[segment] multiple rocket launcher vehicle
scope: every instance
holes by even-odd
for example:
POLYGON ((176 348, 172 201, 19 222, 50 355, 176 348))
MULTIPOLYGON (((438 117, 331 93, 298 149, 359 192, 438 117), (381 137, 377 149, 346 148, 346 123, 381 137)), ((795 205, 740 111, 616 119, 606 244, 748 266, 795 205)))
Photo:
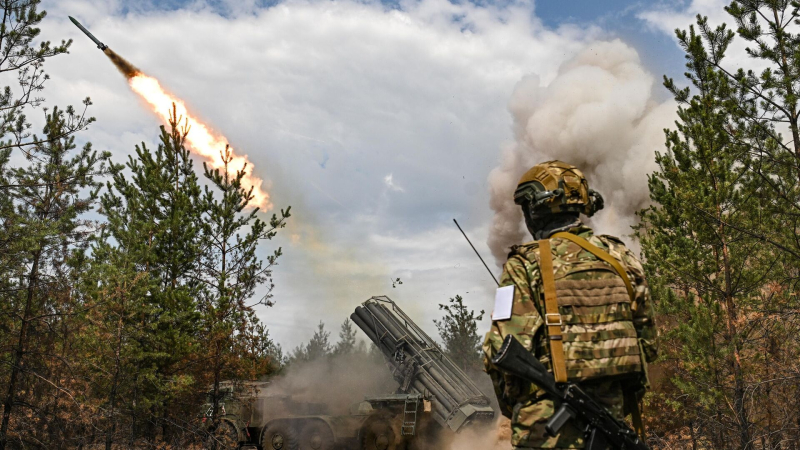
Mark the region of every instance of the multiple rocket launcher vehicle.
POLYGON ((259 447, 264 450, 331 450, 335 449, 386 450, 429 448, 444 435, 460 432, 466 428, 490 425, 494 419, 494 411, 489 400, 460 368, 444 354, 438 345, 423 331, 388 297, 372 297, 357 308, 350 317, 381 351, 393 377, 399 386, 393 394, 369 397, 352 406, 350 415, 329 415, 324 404, 294 401, 289 395, 269 395, 268 383, 241 383, 238 388, 232 383, 227 383, 228 394, 223 398, 223 415, 219 418, 212 438, 225 445, 213 445, 213 448, 259 447))

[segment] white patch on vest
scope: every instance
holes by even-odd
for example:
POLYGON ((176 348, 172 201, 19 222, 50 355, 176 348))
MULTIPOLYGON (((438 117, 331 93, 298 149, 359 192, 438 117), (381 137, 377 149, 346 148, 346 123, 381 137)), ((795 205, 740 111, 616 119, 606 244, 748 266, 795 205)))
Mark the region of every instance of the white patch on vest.
POLYGON ((511 318, 514 296, 514 285, 507 286, 498 288, 496 292, 494 310, 492 316, 492 320, 497 321, 507 320, 511 318))

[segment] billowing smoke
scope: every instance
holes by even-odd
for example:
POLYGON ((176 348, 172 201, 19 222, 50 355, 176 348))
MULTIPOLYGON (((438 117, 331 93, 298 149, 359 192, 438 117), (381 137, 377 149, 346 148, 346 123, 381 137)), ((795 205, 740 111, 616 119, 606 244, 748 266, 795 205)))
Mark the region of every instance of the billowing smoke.
POLYGON ((591 187, 599 191, 605 199, 605 209, 591 219, 598 232, 623 237, 631 234, 631 227, 636 221, 635 212, 648 204, 647 174, 655 169, 654 153, 664 147, 663 129, 673 124, 676 109, 673 101, 659 102, 653 98, 655 79, 643 67, 635 50, 619 40, 608 42, 595 42, 561 67, 555 79, 544 87, 537 75, 526 76, 518 83, 509 102, 509 110, 513 114, 515 142, 504 148, 500 164, 489 175, 491 206, 495 213, 488 243, 498 264, 505 261, 509 247, 531 239, 523 223, 520 209, 513 201, 513 193, 522 174, 535 164, 554 159, 562 160, 577 166, 585 173, 591 187))
POLYGON ((360 352, 349 355, 341 355, 334 358, 322 358, 310 361, 291 364, 282 376, 272 381, 266 395, 289 395, 295 400, 301 402, 321 403, 326 405, 330 414, 345 415, 349 413, 351 406, 361 401, 366 397, 390 394, 398 387, 382 359, 377 359, 360 352))
MULTIPOLYGON (((294 401, 303 403, 324 404, 326 414, 347 416, 352 413, 355 406, 367 397, 384 396, 394 393, 398 387, 383 359, 376 355, 361 351, 354 353, 292 363, 280 377, 273 378, 263 394, 264 397, 289 397, 294 401)), ((463 450, 474 449, 497 450, 511 450, 509 421, 503 417, 487 427, 476 425, 463 429, 458 435, 438 426, 429 416, 423 416, 419 421, 420 430, 427 429, 414 438, 414 447, 423 450, 463 450)), ((483 372, 471 375, 485 393, 491 395, 491 382, 483 372)), ((278 407, 279 403, 268 403, 270 408, 278 407)), ((394 434, 399 438, 401 434, 398 428, 394 434)), ((298 411, 284 411, 289 415, 298 411)))

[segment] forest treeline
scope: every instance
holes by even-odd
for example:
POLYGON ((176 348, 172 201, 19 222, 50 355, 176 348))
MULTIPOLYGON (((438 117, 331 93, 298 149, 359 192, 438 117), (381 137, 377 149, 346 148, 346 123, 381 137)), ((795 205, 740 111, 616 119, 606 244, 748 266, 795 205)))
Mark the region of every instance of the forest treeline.
MULTIPOLYGON (((71 42, 41 42, 38 28, 45 14, 36 9, 39 0, 10 0, 0 3, 5 15, 0 28, 0 71, 17 80, 0 94, 0 448, 183 447, 199 439, 198 415, 210 389, 214 415, 222 379, 260 380, 278 372, 284 364, 357 352, 379 359, 372 348, 358 342, 351 322, 343 322, 336 345, 321 323, 310 341, 284 356, 253 311, 256 305, 271 305, 272 271, 282 252, 272 247, 265 260, 258 257, 290 217, 289 208, 267 217, 248 206, 253 197, 242 185, 242 167, 195 168, 185 144, 187 130, 174 112, 170 125, 161 129, 156 149, 139 144, 125 164, 115 164, 108 153, 75 142, 92 122, 88 97, 80 108, 44 107, 45 61, 66 53, 71 42), (27 115, 44 113, 35 132, 27 115)), ((655 155, 659 169, 648 179, 652 206, 640 212, 637 234, 658 314, 661 357, 652 367, 652 390, 643 401, 650 445, 662 449, 800 450, 800 179, 800 3, 786 0, 734 0, 727 8, 732 28, 698 16, 695 26, 675 32, 686 54, 685 79, 663 81, 679 105, 677 122, 665 132, 665 147, 655 155), (732 43, 744 43, 748 50, 731 64, 726 56, 732 43)), ((445 349, 466 370, 480 369, 478 315, 457 296, 442 305, 443 318, 435 322, 445 349)))
MULTIPOLYGON (((457 295, 444 304, 439 304, 439 309, 444 312, 442 318, 432 320, 438 332, 443 351, 463 370, 471 376, 483 371, 481 343, 482 339, 478 322, 482 320, 484 311, 477 313, 466 305, 460 295, 457 295)), ((359 338, 354 323, 346 318, 340 327, 337 343, 333 343, 330 332, 326 330, 324 322, 320 322, 308 342, 298 346, 283 359, 284 365, 336 357, 342 355, 358 355, 377 361, 383 361, 384 355, 375 345, 359 338)))

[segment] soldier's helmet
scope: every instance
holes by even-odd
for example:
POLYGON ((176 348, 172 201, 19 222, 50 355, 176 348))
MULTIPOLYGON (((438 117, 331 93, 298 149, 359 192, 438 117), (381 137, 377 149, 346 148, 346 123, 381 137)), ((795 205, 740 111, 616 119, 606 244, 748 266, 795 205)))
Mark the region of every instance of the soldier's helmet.
POLYGON ((514 195, 514 200, 516 204, 520 205, 527 214, 533 217, 540 217, 545 215, 566 212, 582 213, 589 217, 604 207, 604 202, 601 195, 588 187, 588 183, 582 172, 576 167, 562 161, 554 160, 535 165, 521 177, 514 195))

